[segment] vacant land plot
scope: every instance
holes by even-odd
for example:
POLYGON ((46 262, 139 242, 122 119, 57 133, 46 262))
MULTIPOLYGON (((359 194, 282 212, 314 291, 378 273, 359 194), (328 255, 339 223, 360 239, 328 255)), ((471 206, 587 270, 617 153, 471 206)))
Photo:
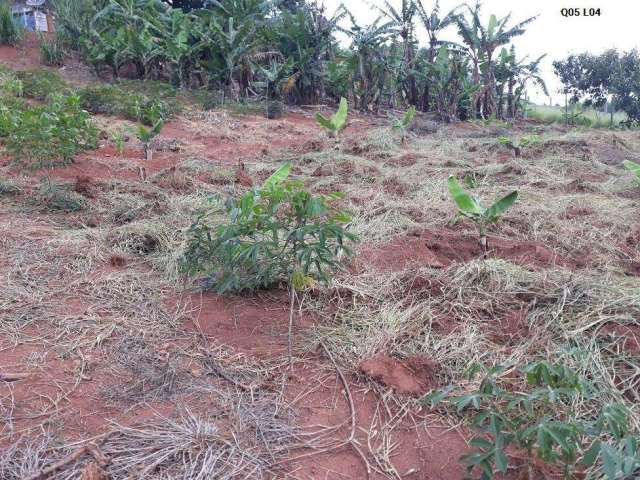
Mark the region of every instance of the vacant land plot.
MULTIPOLYGON (((483 376, 469 376, 469 365, 505 366, 493 377, 510 392, 528 390, 525 365, 564 365, 589 384, 589 393, 557 404, 558 418, 592 419, 609 403, 628 407, 630 427, 639 427, 640 330, 640 188, 621 162, 639 159, 640 135, 634 131, 574 130, 528 122, 502 126, 469 122, 419 129, 400 142, 386 117, 351 115, 339 141, 327 138, 313 119, 314 110, 297 110, 271 121, 259 113, 235 113, 230 109, 204 110, 192 102, 177 98, 180 107, 152 143, 155 155, 148 161, 124 114, 93 114, 99 130, 97 149, 81 152, 70 165, 34 170, 20 168, 5 154, 0 171, 0 473, 2 479, 140 478, 459 479, 465 474, 459 457, 470 451, 474 429, 469 412, 424 400, 425 395, 445 389, 459 396, 477 393, 483 376), (235 198, 263 181, 285 162, 292 163, 292 175, 314 193, 345 192, 339 204, 353 214, 349 229, 361 240, 329 285, 305 289, 292 312, 286 288, 220 295, 205 289, 207 279, 185 279, 180 268, 191 223, 216 198, 235 198), (484 259, 474 224, 458 218, 446 187, 449 175, 467 179, 466 188, 487 202, 518 189, 518 201, 488 233, 488 256, 484 259), (537 136, 516 155, 499 137, 518 138, 537 136), (293 317, 292 354, 289 358, 289 322, 293 317)), ((513 449, 506 478, 562 477, 562 469, 513 449)))

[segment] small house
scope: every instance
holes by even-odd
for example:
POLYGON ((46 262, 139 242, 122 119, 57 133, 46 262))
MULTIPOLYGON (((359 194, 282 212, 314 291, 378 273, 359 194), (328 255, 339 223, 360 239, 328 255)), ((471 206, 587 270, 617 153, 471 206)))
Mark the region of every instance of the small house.
POLYGON ((12 5, 13 16, 17 23, 21 25, 26 31, 43 32, 47 32, 52 31, 52 20, 47 7, 46 0, 15 0, 12 5))

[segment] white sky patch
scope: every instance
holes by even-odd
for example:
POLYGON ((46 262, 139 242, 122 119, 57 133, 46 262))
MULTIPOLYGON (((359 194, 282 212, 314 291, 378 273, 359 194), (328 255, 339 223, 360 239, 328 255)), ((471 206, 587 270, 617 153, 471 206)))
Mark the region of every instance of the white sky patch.
MULTIPOLYGON (((491 14, 501 17, 512 13, 511 25, 538 14, 537 19, 527 27, 526 33, 514 40, 518 57, 528 56, 532 60, 543 54, 547 54, 541 65, 541 73, 546 83, 554 104, 563 104, 565 98, 557 92, 561 85, 553 71, 552 62, 563 58, 572 53, 580 53, 586 51, 597 54, 610 48, 625 50, 640 48, 640 35, 638 23, 640 16, 640 0, 602 0, 598 1, 572 0, 539 0, 535 1, 515 0, 484 0, 482 10, 486 25, 491 14), (561 15, 562 8, 578 8, 581 14, 583 9, 600 8, 601 16, 587 17, 583 16, 566 18, 561 15)), ((353 13, 361 25, 367 24, 375 20, 380 14, 372 5, 384 6, 383 0, 323 0, 328 12, 332 13, 342 3, 353 13)), ((540 104, 549 104, 549 99, 539 89, 529 86, 530 100, 540 104)), ((444 14, 460 4, 458 0, 440 0, 440 13, 444 14)), ((459 41, 455 27, 450 27, 442 33, 442 40, 459 41)), ((426 44, 426 36, 417 18, 418 37, 422 44, 426 44)), ((434 0, 423 0, 424 7, 429 12, 434 0)), ((402 0, 389 0, 394 7, 399 8, 402 0)))

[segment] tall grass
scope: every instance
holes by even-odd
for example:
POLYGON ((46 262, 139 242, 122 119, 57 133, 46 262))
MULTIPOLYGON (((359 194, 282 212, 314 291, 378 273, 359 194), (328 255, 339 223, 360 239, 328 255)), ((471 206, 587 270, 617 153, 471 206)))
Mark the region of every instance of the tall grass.
POLYGON ((57 37, 51 40, 47 39, 48 38, 41 34, 39 36, 41 62, 45 65, 50 66, 62 66, 64 62, 65 54, 63 43, 60 38, 57 37))
MULTIPOLYGON (((553 106, 530 105, 528 111, 529 118, 538 120, 548 124, 555 123, 566 123, 565 107, 553 106)), ((595 128, 611 128, 611 118, 610 114, 601 112, 588 108, 580 111, 580 114, 574 117, 572 124, 580 126, 585 126, 595 128)), ((614 127, 627 120, 626 115, 622 112, 615 112, 613 118, 613 125, 614 127)), ((579 111, 575 109, 569 109, 569 115, 575 114, 579 111)))
POLYGON ((7 0, 0 0, 0 44, 16 45, 22 38, 23 30, 14 20, 11 7, 7 0))

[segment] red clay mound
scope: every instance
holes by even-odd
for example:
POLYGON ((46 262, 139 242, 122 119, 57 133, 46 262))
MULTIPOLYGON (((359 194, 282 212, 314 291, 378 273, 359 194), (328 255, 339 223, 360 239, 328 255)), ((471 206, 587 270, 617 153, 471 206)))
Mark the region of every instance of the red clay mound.
POLYGON ((438 385, 435 378, 435 365, 432 360, 424 356, 412 356, 403 361, 385 354, 380 353, 370 358, 362 361, 359 365, 359 369, 365 374, 391 388, 398 393, 416 395, 424 394, 438 385))
MULTIPOLYGON (((443 268, 455 263, 465 262, 481 257, 482 253, 477 236, 458 232, 444 228, 443 230, 423 230, 415 232, 410 236, 400 237, 389 244, 379 247, 363 247, 358 262, 359 266, 370 264, 383 271, 397 271, 416 265, 435 268, 443 268)), ((489 236, 489 257, 506 259, 524 266, 542 266, 557 265, 573 269, 582 267, 588 259, 575 260, 560 256, 550 249, 537 242, 511 240, 489 236)))

